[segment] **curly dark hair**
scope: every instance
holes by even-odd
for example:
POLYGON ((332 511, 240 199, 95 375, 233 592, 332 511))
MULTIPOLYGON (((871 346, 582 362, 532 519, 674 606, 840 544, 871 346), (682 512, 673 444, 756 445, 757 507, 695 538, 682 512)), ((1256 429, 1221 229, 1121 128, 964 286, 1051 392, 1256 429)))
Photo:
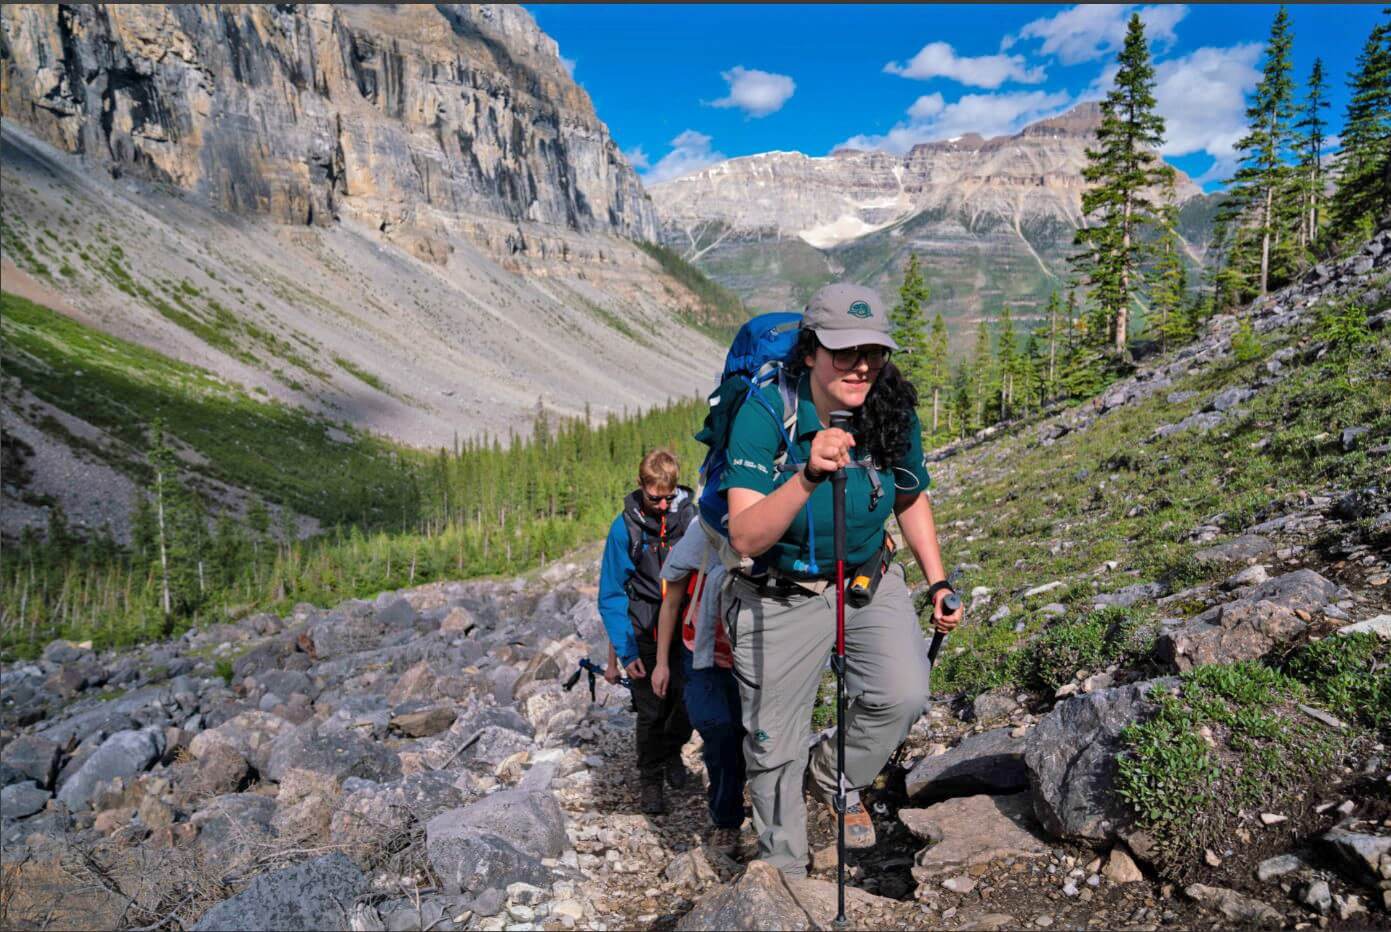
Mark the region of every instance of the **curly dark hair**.
MULTIPOLYGON (((880 370, 863 406, 854 412, 852 432, 856 438, 858 451, 868 452, 877 469, 885 469, 908 453, 911 443, 909 432, 918 400, 917 391, 909 379, 890 361, 880 370)), ((809 370, 804 360, 821 345, 814 331, 804 328, 799 333, 795 347, 784 363, 784 368, 795 381, 809 370)))

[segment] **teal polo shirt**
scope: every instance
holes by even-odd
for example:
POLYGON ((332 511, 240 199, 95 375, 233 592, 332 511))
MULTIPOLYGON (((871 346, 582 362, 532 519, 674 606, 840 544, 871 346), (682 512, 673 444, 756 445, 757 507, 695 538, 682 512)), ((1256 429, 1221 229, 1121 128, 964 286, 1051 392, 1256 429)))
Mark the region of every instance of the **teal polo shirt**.
MULTIPOLYGON (((872 486, 866 469, 854 468, 846 471, 846 551, 848 566, 854 567, 870 559, 882 545, 885 522, 892 514, 896 494, 927 491, 930 481, 923 454, 920 421, 914 411, 909 425, 910 445, 903 458, 878 472, 883 494, 871 509, 872 486)), ((745 401, 735 415, 728 444, 727 465, 720 489, 745 488, 767 495, 797 475, 793 472, 779 472, 773 463, 781 449, 783 407, 776 383, 761 390, 766 406, 754 397, 745 401)), ((790 576, 829 576, 834 574, 834 527, 832 482, 827 481, 819 485, 778 542, 758 559, 790 576), (810 572, 810 527, 814 527, 815 558, 819 572, 810 572)), ((823 428, 810 395, 810 381, 804 376, 798 385, 798 412, 787 462, 801 464, 807 461, 812 437, 823 428)))

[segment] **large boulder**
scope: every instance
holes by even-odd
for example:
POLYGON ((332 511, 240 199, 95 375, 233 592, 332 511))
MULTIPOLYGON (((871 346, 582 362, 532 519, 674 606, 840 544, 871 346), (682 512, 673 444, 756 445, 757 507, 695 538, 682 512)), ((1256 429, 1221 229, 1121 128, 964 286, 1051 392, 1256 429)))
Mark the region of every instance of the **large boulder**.
POLYGON ((1307 624, 1290 609, 1273 601, 1244 598, 1222 605, 1198 618, 1161 634, 1156 649, 1157 656, 1182 671, 1207 664, 1225 664, 1260 658, 1276 647, 1297 637, 1307 630, 1307 624))
POLYGON ((15 738, 0 750, 0 763, 25 779, 31 780, 42 788, 50 788, 57 774, 61 751, 59 744, 36 735, 24 735, 15 738))
POLYGON ((269 929, 294 930, 349 929, 355 900, 367 885, 366 877, 341 851, 334 853, 281 870, 257 876, 244 891, 209 908, 192 928, 196 930, 224 930, 228 932, 253 932, 269 929))
POLYGON ((370 603, 350 602, 329 613, 310 622, 304 640, 314 657, 321 660, 373 649, 379 645, 386 626, 375 617, 370 603))
POLYGON ((756 860, 749 864, 743 875, 733 883, 720 887, 700 898, 690 912, 678 922, 676 928, 682 932, 703 932, 709 930, 758 929, 809 930, 816 927, 807 912, 798 902, 782 873, 764 861, 756 860))
POLYGON ((44 809, 50 796, 48 791, 39 787, 34 781, 25 781, 7 786, 0 790, 0 820, 13 821, 26 818, 44 809))
POLYGON ((907 793, 911 798, 929 800, 986 793, 1012 793, 1028 787, 1028 774, 1024 762, 1025 740, 1012 736, 1012 728, 1001 728, 966 737, 954 748, 942 754, 926 758, 913 767, 906 779, 907 793))
POLYGON ((1028 734, 1025 757, 1035 814, 1050 834, 1096 844, 1119 839, 1125 819, 1125 810, 1115 791, 1116 758, 1121 749, 1120 731, 1146 714, 1151 708, 1145 697, 1155 688, 1177 689, 1178 678, 1170 677, 1098 691, 1060 702, 1028 734))
POLYGON ((204 758, 214 745, 226 745, 247 761, 259 772, 265 772, 274 741, 294 728, 293 724, 278 715, 260 711, 245 711, 213 728, 207 729, 194 736, 188 748, 195 758, 204 758))
POLYGON ((1349 591, 1311 569, 1304 568, 1271 578, 1255 587, 1246 597, 1254 601, 1271 601, 1293 611, 1317 612, 1330 603, 1348 597, 1349 591))
POLYGON ((557 801, 550 792, 518 789, 498 792, 468 805, 435 815, 426 825, 426 848, 431 864, 449 889, 472 893, 494 886, 515 882, 542 883, 549 874, 540 863, 542 859, 560 857, 566 845, 565 819, 557 801))
POLYGON ((262 775, 279 783, 291 769, 301 769, 326 775, 341 781, 351 776, 385 782, 400 775, 400 762, 397 755, 377 742, 368 740, 352 732, 323 733, 310 722, 283 734, 273 742, 262 775))
POLYGON ((76 811, 90 806, 99 785, 118 777, 125 778, 143 772, 159 760, 165 750, 165 736, 162 729, 153 726, 137 731, 122 731, 110 736, 59 789, 57 795, 70 809, 76 811))
POLYGON ((250 793, 233 793, 214 797, 201 806, 188 820, 197 831, 195 845, 206 868, 218 876, 226 876, 256 855, 262 853, 277 837, 272 822, 276 813, 275 800, 271 797, 250 793))
POLYGON ((931 843, 916 857, 913 877, 923 883, 944 873, 1004 859, 1021 859, 1039 857, 1049 852, 1048 846, 1037 834, 1038 827, 1027 792, 1004 796, 980 795, 943 801, 925 809, 905 809, 899 811, 900 821, 917 837, 931 843))
POLYGON ((380 842, 391 835, 403 831, 414 822, 426 822, 442 812, 461 807, 469 801, 470 793, 455 785, 454 774, 437 771, 424 771, 409 775, 398 781, 384 784, 353 777, 344 780, 341 787, 342 795, 331 816, 330 841, 335 844, 362 846, 380 842))

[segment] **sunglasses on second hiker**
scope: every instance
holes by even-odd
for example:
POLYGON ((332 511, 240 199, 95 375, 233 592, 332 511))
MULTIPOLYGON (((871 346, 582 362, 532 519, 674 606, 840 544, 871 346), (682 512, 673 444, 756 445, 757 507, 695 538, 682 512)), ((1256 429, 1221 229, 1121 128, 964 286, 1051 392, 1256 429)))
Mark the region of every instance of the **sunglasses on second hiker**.
POLYGON ((656 504, 659 502, 664 502, 669 505, 677 498, 679 493, 674 492, 666 495, 651 495, 643 488, 642 493, 643 497, 651 504, 656 504))
POLYGON ((883 368, 889 360, 892 351, 887 347, 875 345, 851 347, 837 350, 826 349, 831 356, 833 365, 836 370, 843 372, 850 372, 857 368, 861 359, 865 361, 871 371, 876 371, 883 368))

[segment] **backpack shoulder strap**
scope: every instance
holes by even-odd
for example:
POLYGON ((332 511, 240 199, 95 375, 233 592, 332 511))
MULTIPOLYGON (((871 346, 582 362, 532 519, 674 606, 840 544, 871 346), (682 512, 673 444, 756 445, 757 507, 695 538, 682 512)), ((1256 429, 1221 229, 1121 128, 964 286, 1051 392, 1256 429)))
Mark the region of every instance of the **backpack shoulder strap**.
POLYGON ((628 552, 630 560, 635 568, 639 565, 646 542, 647 537, 645 529, 629 515, 625 509, 623 513, 623 518, 628 534, 629 541, 628 552))
POLYGON ((789 376, 783 368, 779 367, 776 371, 776 384, 783 410, 782 431, 780 450, 774 461, 774 468, 784 466, 789 456, 792 439, 795 435, 799 404, 797 383, 789 376))

